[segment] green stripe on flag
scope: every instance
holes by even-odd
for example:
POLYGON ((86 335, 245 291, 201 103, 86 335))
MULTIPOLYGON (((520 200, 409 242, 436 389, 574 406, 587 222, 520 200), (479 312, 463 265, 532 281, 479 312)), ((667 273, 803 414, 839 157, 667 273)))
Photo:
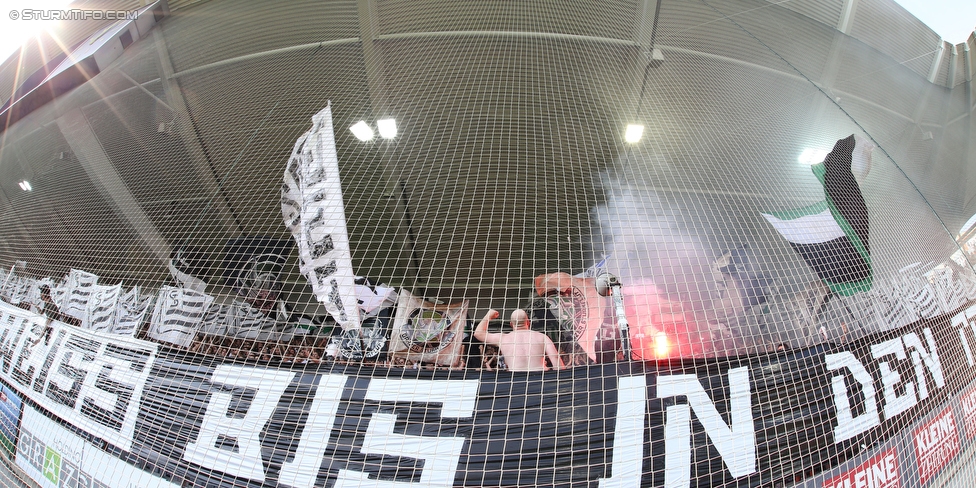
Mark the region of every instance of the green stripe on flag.
POLYGON ((870 275, 866 278, 857 282, 841 283, 834 283, 826 280, 822 280, 830 290, 839 295, 846 296, 852 296, 857 293, 870 291, 873 281, 873 275, 870 275))
POLYGON ((768 212, 768 215, 771 215, 781 220, 793 220, 807 216, 819 214, 828 209, 827 203, 825 201, 821 201, 808 206, 786 210, 773 212, 768 212))

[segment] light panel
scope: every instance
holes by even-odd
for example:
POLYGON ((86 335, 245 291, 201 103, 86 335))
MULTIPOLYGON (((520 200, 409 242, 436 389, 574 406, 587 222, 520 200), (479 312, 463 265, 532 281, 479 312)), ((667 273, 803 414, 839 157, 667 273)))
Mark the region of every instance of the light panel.
POLYGON ((372 129, 366 122, 361 120, 349 128, 354 135, 359 140, 364 142, 369 141, 373 139, 375 135, 372 129))
POLYGON ((639 142, 642 136, 644 126, 637 124, 629 124, 626 129, 624 137, 626 142, 631 144, 639 142))
POLYGON ((828 151, 823 149, 807 148, 799 154, 798 160, 801 164, 810 165, 816 164, 822 162, 826 158, 828 151))
POLYGON ((396 123, 394 118, 383 119, 377 120, 377 125, 380 136, 385 139, 392 139, 396 137, 398 133, 396 123))

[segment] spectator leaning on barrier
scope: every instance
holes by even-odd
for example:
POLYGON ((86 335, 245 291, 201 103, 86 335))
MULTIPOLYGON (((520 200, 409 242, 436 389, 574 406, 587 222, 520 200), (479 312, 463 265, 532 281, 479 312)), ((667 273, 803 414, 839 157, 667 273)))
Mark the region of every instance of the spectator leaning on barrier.
POLYGON ((499 316, 499 312, 493 309, 484 316, 474 333, 475 338, 485 343, 497 346, 502 354, 510 371, 544 371, 549 369, 546 363, 547 356, 555 369, 563 369, 564 365, 560 359, 553 343, 545 334, 531 330, 528 316, 524 310, 519 309, 512 312, 510 324, 514 331, 507 333, 489 333, 487 330, 489 322, 499 316))

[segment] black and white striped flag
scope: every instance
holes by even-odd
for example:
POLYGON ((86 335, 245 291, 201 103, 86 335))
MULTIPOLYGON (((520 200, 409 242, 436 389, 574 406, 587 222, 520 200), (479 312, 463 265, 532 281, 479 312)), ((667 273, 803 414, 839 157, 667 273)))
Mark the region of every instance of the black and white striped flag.
POLYGON ((917 315, 914 305, 909 302, 903 295, 899 286, 892 286, 888 287, 880 287, 872 291, 874 298, 871 302, 875 308, 876 313, 880 322, 879 326, 881 330, 890 330, 902 327, 917 320, 917 315))
POLYGON ((81 328, 104 332, 110 332, 114 329, 118 314, 117 310, 122 286, 120 282, 119 284, 111 286, 99 285, 94 285, 86 305, 86 312, 81 324, 81 328))
POLYGON ((95 289, 99 278, 97 275, 84 271, 75 269, 71 269, 68 275, 66 285, 65 285, 63 302, 60 306, 60 311, 64 314, 75 318, 84 322, 87 309, 87 303, 91 294, 95 289))
POLYGON ((41 297, 40 281, 38 280, 30 279, 28 287, 27 294, 25 298, 26 303, 36 308, 41 309, 43 308, 43 301, 41 297))
POLYGON ((923 318, 932 318, 943 313, 943 310, 931 283, 923 281, 917 281, 913 291, 909 297, 915 305, 919 315, 923 318))
POLYGON ((838 141, 823 162, 813 165, 812 170, 824 189, 824 200, 810 206, 778 212, 762 213, 763 217, 784 237, 831 291, 840 295, 848 296, 871 289, 873 277, 872 263, 870 253, 868 211, 857 180, 866 174, 870 167, 872 144, 852 135, 838 141))
POLYGON ((144 297, 140 297, 138 286, 134 286, 130 291, 121 297, 117 309, 118 313, 115 325, 112 330, 113 334, 133 337, 145 321, 148 311, 151 307, 154 297, 151 295, 144 297))
POLYGON ((119 299, 119 304, 126 304, 135 305, 140 303, 140 288, 137 284, 129 289, 129 291, 120 294, 119 299))
POLYGON ((235 300, 227 310, 227 334, 236 338, 265 341, 270 340, 285 340, 276 328, 278 324, 275 319, 266 315, 259 309, 246 302, 235 300))
POLYGON ((956 293, 956 283, 954 279, 952 270, 946 267, 937 267, 932 274, 932 284, 940 305, 944 312, 948 313, 962 305, 965 301, 965 296, 956 293))
POLYGON ((10 304, 14 305, 18 305, 22 302, 27 302, 29 298, 30 288, 30 280, 24 277, 18 276, 14 273, 9 273, 6 278, 3 290, 3 295, 10 304))
POLYGON ((150 323, 149 336, 157 340, 185 347, 190 345, 199 329, 206 311, 213 301, 211 296, 192 290, 168 286, 164 286, 160 289, 150 323))
POLYGON ((955 290, 955 294, 963 299, 973 300, 976 299, 976 278, 971 271, 969 271, 959 268, 954 273, 955 282, 954 286, 955 290))
POLYGON ((172 276, 182 288, 204 293, 206 292, 207 283, 203 278, 207 273, 211 265, 209 256, 198 250, 185 247, 181 247, 174 251, 168 264, 168 268, 172 276))
POLYGON ((228 312, 231 306, 226 304, 211 303, 204 314, 200 324, 199 333, 207 335, 220 336, 227 336, 231 334, 228 327, 228 312))
POLYGON ((65 306, 69 292, 69 275, 65 275, 61 280, 56 283, 53 282, 53 278, 45 278, 45 280, 50 279, 50 287, 52 300, 60 311, 65 306))

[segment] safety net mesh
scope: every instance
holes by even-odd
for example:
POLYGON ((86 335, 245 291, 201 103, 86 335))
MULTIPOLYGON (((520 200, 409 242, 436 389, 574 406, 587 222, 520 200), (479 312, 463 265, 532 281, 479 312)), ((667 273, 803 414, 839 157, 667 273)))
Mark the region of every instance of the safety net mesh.
POLYGON ((0 485, 57 487, 759 486, 858 487, 972 485, 976 432, 976 274, 973 269, 976 166, 972 135, 974 39, 952 46, 890 0, 733 0, 493 1, 175 1, 78 3, 75 10, 103 13, 63 21, 1 65, 0 208, 0 485))

